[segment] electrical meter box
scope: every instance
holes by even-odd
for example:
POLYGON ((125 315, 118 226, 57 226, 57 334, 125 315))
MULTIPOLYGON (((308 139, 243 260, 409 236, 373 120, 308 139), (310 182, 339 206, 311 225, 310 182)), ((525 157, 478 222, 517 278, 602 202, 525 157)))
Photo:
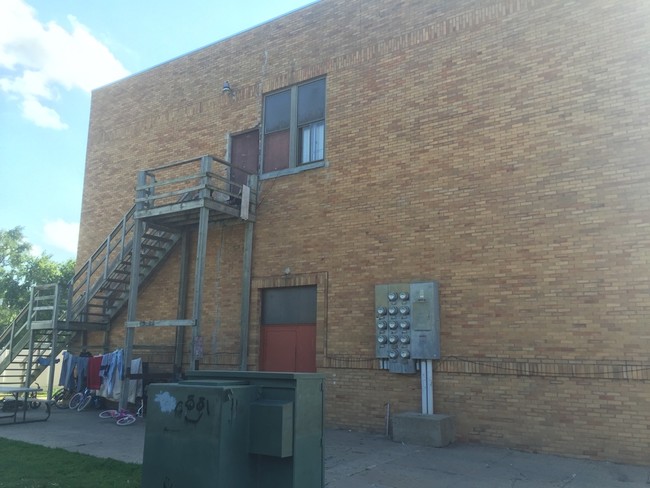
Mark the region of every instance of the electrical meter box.
POLYGON ((302 373, 275 373, 220 371, 194 371, 187 374, 187 379, 177 383, 151 384, 147 388, 148 404, 143 463, 142 487, 147 488, 213 487, 272 488, 280 486, 290 488, 323 488, 323 375, 302 373))
POLYGON ((376 357, 388 360, 388 368, 391 372, 402 373, 415 373, 415 359, 440 359, 440 321, 439 288, 437 281, 425 282, 387 284, 375 285, 375 305, 376 357))

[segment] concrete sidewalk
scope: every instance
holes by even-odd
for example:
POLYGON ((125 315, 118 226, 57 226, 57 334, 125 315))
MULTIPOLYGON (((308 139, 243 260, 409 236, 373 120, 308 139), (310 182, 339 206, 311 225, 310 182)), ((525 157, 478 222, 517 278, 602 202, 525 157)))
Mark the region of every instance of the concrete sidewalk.
MULTIPOLYGON (((440 449, 395 443, 377 435, 327 429, 325 436, 325 487, 330 488, 472 488, 476 487, 495 488, 566 488, 650 488, 650 467, 635 466, 526 453, 504 449, 459 443, 440 449)), ((96 410, 81 412, 53 409, 50 419, 46 422, 0 426, 0 437, 12 439, 135 463, 141 463, 144 443, 145 421, 141 418, 133 425, 122 427, 110 420, 100 419, 96 410)))

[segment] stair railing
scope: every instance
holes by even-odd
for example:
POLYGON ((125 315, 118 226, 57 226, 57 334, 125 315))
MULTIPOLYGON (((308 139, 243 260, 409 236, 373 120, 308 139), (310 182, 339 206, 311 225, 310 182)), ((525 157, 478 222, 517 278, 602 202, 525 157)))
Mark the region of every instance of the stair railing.
POLYGON ((135 206, 133 206, 123 217, 97 249, 81 267, 72 279, 69 286, 68 297, 69 303, 67 321, 76 320, 94 322, 102 322, 102 315, 90 312, 92 298, 96 292, 102 285, 113 270, 123 261, 130 251, 134 232, 135 218, 134 220, 135 206), (100 320, 95 319, 100 315, 100 320))

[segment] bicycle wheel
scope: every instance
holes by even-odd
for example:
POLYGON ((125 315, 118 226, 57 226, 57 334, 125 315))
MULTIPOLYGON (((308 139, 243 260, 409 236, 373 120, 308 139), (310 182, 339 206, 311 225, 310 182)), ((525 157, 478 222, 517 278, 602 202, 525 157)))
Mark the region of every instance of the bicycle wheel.
POLYGON ((72 409, 77 409, 83 399, 83 395, 80 391, 71 397, 69 403, 69 408, 72 409))
POLYGON ((77 408, 78 412, 83 410, 90 404, 92 400, 92 396, 90 394, 85 396, 84 396, 77 408))
POLYGON ((106 410, 99 413, 99 417, 104 419, 109 418, 113 418, 117 416, 118 415, 118 411, 116 410, 106 410))
POLYGON ((58 408, 63 409, 68 407, 68 402, 66 397, 66 393, 64 389, 62 387, 52 394, 52 400, 54 401, 54 405, 58 408))
POLYGON ((129 425, 135 422, 136 418, 133 416, 129 414, 122 417, 118 419, 116 423, 121 426, 129 425))

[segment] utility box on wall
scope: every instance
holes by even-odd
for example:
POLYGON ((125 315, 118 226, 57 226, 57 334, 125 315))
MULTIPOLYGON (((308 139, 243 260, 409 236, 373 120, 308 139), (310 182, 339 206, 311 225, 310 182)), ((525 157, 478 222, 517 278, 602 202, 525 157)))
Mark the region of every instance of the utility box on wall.
POLYGON ((237 487, 246 488, 323 488, 323 375, 303 373, 276 373, 221 371, 194 371, 187 374, 188 379, 177 383, 155 384, 149 385, 147 393, 149 397, 144 450, 142 488, 178 487, 193 486, 223 488, 237 487))
POLYGON ((437 281, 430 282, 402 283, 376 285, 375 292, 376 357, 385 360, 387 369, 396 373, 414 373, 416 369, 415 359, 440 359, 440 320, 439 289, 437 281))

